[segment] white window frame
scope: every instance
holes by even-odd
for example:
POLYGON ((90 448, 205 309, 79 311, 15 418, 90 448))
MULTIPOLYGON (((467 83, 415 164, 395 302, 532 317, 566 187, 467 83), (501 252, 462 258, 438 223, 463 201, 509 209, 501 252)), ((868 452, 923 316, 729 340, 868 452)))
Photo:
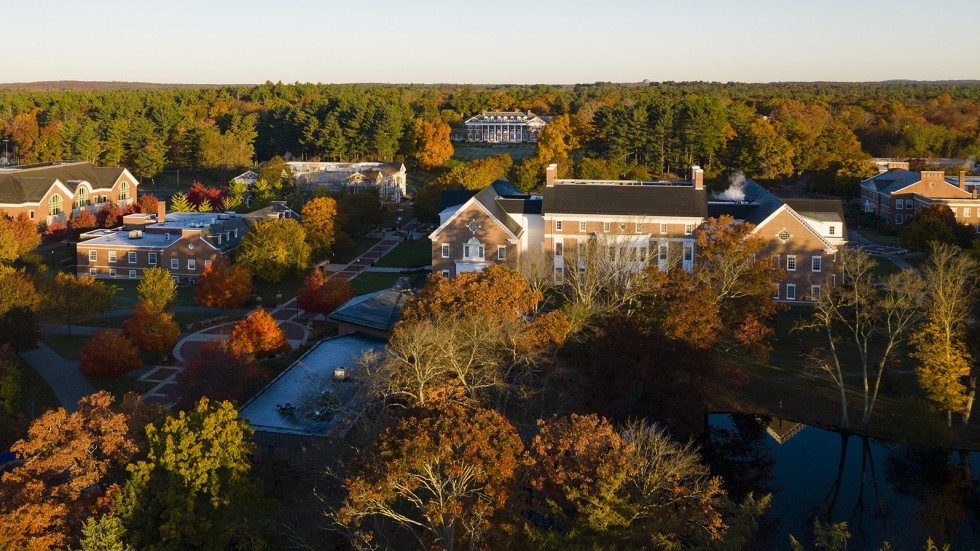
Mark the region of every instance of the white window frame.
POLYGON ((821 285, 817 284, 811 284, 810 299, 812 301, 817 301, 819 297, 821 290, 821 285))
POLYGON ((89 275, 93 277, 96 277, 97 275, 97 269, 93 267, 91 268, 89 268, 89 275))
POLYGON ((33 220, 34 218, 35 220, 35 212, 32 208, 30 211, 29 209, 29 219, 33 220))
POLYGON ((196 259, 192 258, 191 258, 187 260, 187 270, 192 271, 196 270, 196 259))
POLYGON ((587 231, 587 222, 585 221, 580 221, 579 224, 579 232, 582 233, 586 233, 587 231))
POLYGON ((691 235, 693 234, 694 226, 693 224, 685 224, 685 235, 691 235))
POLYGON ((205 259, 204 262, 204 268, 211 266, 212 262, 212 260, 210 259, 205 259))
POLYGON ((913 208, 913 200, 911 199, 905 199, 905 209, 908 210, 912 210, 913 208))
POLYGON ((635 233, 639 234, 642 233, 643 227, 643 223, 641 222, 635 222, 635 233))
POLYGON ((795 272, 797 268, 797 255, 787 255, 786 258, 787 263, 786 264, 786 270, 788 271, 795 272))
POLYGON ((811 270, 814 272, 822 272, 822 256, 816 255, 811 258, 811 270))
POLYGON ((903 219, 903 215, 901 214, 896 214, 895 217, 895 224, 898 225, 902 225, 904 221, 903 219))
POLYGON ((137 261, 137 253, 134 251, 129 251, 127 254, 127 262, 130 264, 135 264, 137 261))
POLYGON ((563 256, 563 242, 555 242, 554 245, 554 253, 556 257, 560 257, 563 256))
POLYGON ((155 266, 157 263, 157 253, 155 252, 152 252, 148 253, 148 264, 151 266, 155 266))
POLYGON ((179 270, 180 262, 179 264, 179 259, 175 258, 171 258, 171 270, 179 270))
POLYGON ((968 218, 972 217, 972 208, 967 207, 963 207, 963 216, 964 218, 968 218))
POLYGON ((563 221, 561 220, 556 220, 555 223, 555 231, 558 232, 563 231, 563 221))
POLYGON ((778 300, 780 297, 780 283, 776 282, 778 283, 774 283, 775 292, 772 298, 778 300))
POLYGON ((485 245, 479 243, 478 248, 478 259, 483 260, 485 259, 485 245))
POLYGON ((128 275, 130 279, 136 279, 137 277, 137 271, 133 269, 130 269, 128 275))
POLYGON ((694 248, 693 244, 685 243, 683 246, 683 259, 685 262, 689 262, 693 261, 693 252, 694 248))
POLYGON ((669 245, 666 243, 660 243, 658 246, 658 260, 663 261, 668 260, 669 254, 669 245))
POLYGON ((497 250, 497 260, 500 261, 504 261, 506 258, 506 246, 504 245, 498 245, 497 250))
POLYGON ((88 253, 88 258, 89 262, 96 262, 97 260, 97 250, 89 250, 88 253))
POLYGON ((665 236, 668 232, 668 224, 664 223, 660 223, 660 234, 665 236))
POLYGON ((555 280, 558 281, 563 281, 563 266, 555 266, 554 271, 555 280))
POLYGON ((115 268, 111 268, 109 272, 109 277, 115 278, 117 274, 116 275, 116 270, 115 268))
POLYGON ((611 230, 611 222, 605 221, 601 224, 603 224, 603 232, 608 234, 611 230))
POLYGON ((441 254, 442 258, 449 258, 450 256, 450 246, 448 243, 445 243, 441 244, 441 254))
POLYGON ((796 285, 792 283, 786 283, 786 300, 796 300, 796 285))
POLYGON ((117 251, 108 251, 108 262, 111 263, 116 263, 117 261, 117 251))
POLYGON ((441 275, 445 277, 450 277, 450 270, 446 269, 442 270, 441 271, 441 275))
POLYGON ((836 233, 836 226, 832 224, 832 225, 829 226, 829 230, 828 234, 833 237, 836 233))

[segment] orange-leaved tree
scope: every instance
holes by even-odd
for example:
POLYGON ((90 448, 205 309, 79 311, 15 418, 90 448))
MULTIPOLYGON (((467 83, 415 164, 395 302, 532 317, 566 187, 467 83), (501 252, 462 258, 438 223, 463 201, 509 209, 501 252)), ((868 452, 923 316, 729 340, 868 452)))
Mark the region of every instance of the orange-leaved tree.
POLYGON ((236 264, 232 264, 223 258, 220 258, 205 268, 196 286, 196 301, 203 306, 222 308, 232 308, 240 306, 248 300, 253 288, 251 272, 246 268, 236 264))
POLYGON ((306 241, 310 248, 311 257, 316 261, 328 259, 333 251, 333 246, 336 236, 337 202, 331 197, 315 197, 304 205, 301 212, 302 225, 306 233, 306 241))
POLYGON ((355 296, 355 291, 345 278, 337 277, 327 278, 319 268, 315 268, 304 280, 304 285, 297 294, 297 300, 299 307, 308 312, 314 312, 328 314, 355 296))
POLYGON ((21 256, 37 247, 40 243, 40 237, 37 226, 23 213, 14 218, 4 214, 0 214, 0 263, 11 263, 21 256))
POLYGON ((3 474, 0 490, 0 547, 7 549, 23 549, 40 550, 73 548, 85 518, 105 513, 127 477, 126 468, 141 447, 139 416, 133 415, 131 406, 117 407, 110 393, 104 391, 85 397, 79 402, 77 411, 70 413, 61 408, 46 412, 31 425, 26 438, 13 445, 11 449, 23 460, 22 464, 3 474))
POLYGON ((139 349, 125 336, 118 332, 110 330, 100 330, 86 344, 81 351, 79 365, 81 372, 89 376, 116 378, 141 367, 143 363, 139 355, 139 349))
POLYGON ((403 320, 416 320, 434 317, 451 316, 478 315, 506 321, 514 321, 535 312, 544 295, 537 291, 532 290, 524 276, 506 265, 494 264, 479 272, 465 272, 451 278, 436 274, 431 275, 417 297, 410 302, 403 315, 403 320))
POLYGON ((215 400, 228 400, 242 402, 269 380, 269 371, 250 355, 234 349, 229 341, 210 341, 202 344, 199 354, 189 362, 187 366, 178 376, 177 380, 181 388, 181 403, 189 407, 205 396, 215 400))
POLYGON ((269 356, 278 352, 289 349, 289 345, 286 340, 285 334, 271 315, 262 308, 254 310, 234 326, 228 343, 236 353, 245 354, 257 357, 269 356))
POLYGON ((428 120, 419 117, 415 122, 414 128, 416 143, 416 157, 421 168, 428 171, 441 166, 453 156, 454 150, 450 138, 451 129, 448 124, 440 120, 428 120))
POLYGON ((146 301, 140 301, 136 306, 131 317, 123 322, 123 333, 141 352, 165 354, 172 350, 176 343, 180 333, 178 325, 174 322, 172 314, 158 309, 146 301))
POLYGON ((344 482, 348 495, 337 515, 340 524, 354 529, 353 537, 388 545, 407 532, 415 537, 414 547, 452 549, 465 546, 475 548, 507 548, 506 542, 496 539, 502 536, 501 524, 493 519, 503 514, 514 497, 516 476, 521 465, 524 446, 510 422, 496 411, 485 409, 472 409, 444 402, 429 409, 416 410, 408 414, 380 437, 361 468, 344 482), (393 523, 399 528, 389 533, 383 532, 386 521, 393 523))

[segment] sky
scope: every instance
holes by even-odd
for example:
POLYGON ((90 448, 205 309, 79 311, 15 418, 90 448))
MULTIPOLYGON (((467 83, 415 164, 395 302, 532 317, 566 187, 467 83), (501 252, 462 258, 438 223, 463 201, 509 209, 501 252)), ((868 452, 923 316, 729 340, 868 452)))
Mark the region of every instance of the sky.
POLYGON ((932 80, 980 79, 980 0, 809 0, 499 0, 477 3, 470 0, 86 0, 8 1, 0 7, 4 53, 0 55, 0 83, 66 80, 228 84, 272 82, 322 82, 561 84, 571 83, 705 80, 726 82, 932 80))

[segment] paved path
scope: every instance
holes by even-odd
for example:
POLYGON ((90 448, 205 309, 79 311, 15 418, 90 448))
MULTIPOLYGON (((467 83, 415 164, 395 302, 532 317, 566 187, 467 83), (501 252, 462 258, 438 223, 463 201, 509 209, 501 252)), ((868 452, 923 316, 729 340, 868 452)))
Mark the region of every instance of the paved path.
POLYGON ((31 365, 48 384, 66 410, 70 412, 76 411, 78 402, 82 397, 92 394, 95 390, 86 378, 80 373, 77 362, 65 359, 42 342, 38 344, 38 349, 22 352, 21 357, 31 365))

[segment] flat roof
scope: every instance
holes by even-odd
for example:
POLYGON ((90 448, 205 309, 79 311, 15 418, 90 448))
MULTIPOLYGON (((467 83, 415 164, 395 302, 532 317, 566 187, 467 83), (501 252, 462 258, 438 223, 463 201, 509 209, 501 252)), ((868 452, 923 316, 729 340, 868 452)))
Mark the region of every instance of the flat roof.
POLYGON ((240 410, 240 417, 247 420, 255 432, 268 432, 326 437, 345 429, 347 424, 345 417, 342 413, 337 413, 332 404, 341 405, 349 401, 360 383, 356 366, 357 360, 367 352, 382 350, 385 345, 383 341, 355 333, 322 340, 248 401, 240 410), (335 368, 346 368, 347 379, 339 382, 333 378, 335 368))
MULTIPOLYGON (((112 246, 134 248, 147 248, 160 249, 168 247, 181 239, 180 234, 170 234, 167 240, 167 234, 161 233, 152 233, 143 231, 140 238, 130 239, 128 230, 104 230, 91 239, 85 239, 77 244, 78 249, 93 246, 112 246)), ((84 235, 92 235, 96 232, 89 232, 84 235)))

